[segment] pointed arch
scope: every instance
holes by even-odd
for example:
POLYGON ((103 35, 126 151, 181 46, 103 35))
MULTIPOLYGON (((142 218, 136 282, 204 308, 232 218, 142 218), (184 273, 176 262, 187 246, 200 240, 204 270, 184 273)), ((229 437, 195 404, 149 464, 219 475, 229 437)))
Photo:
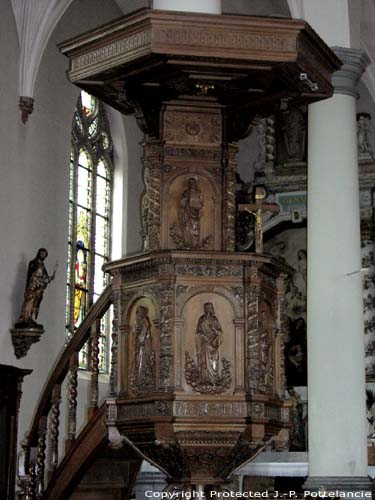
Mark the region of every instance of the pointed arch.
MULTIPOLYGON (((111 250, 112 201, 113 195, 113 150, 111 133, 104 105, 94 97, 82 90, 78 99, 73 119, 70 170, 69 215, 69 230, 67 276, 66 328, 68 338, 72 335, 82 322, 89 308, 97 299, 108 283, 108 276, 102 272, 103 265, 110 259, 111 250)), ((104 317, 102 321, 100 341, 99 368, 100 372, 106 372, 108 365, 108 318, 104 317)), ((79 366, 83 369, 88 368, 88 348, 84 348, 80 353, 79 366)))

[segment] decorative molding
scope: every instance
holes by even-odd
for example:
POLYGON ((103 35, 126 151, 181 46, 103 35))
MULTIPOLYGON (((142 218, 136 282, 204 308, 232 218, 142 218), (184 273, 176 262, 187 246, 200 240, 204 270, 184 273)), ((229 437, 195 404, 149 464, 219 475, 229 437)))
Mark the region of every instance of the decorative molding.
MULTIPOLYGON (((222 153, 220 149, 206 149, 198 147, 185 147, 173 146, 166 145, 164 148, 164 157, 173 157, 185 159, 188 157, 192 159, 207 160, 216 161, 220 161, 222 157, 222 153)), ((166 165, 164 168, 166 169, 166 165)))
POLYGON ((164 286, 159 292, 160 312, 160 388, 163 390, 168 390, 172 383, 172 370, 173 354, 172 348, 173 344, 174 322, 173 312, 174 302, 174 292, 172 288, 168 286, 164 286))
POLYGON ((37 328, 26 328, 15 328, 10 330, 16 358, 19 359, 25 356, 30 348, 31 344, 38 343, 44 331, 43 327, 41 325, 37 328))
POLYGON ((371 62, 369 57, 365 51, 361 49, 356 49, 340 47, 332 47, 333 50, 343 63, 342 68, 334 73, 332 77, 332 81, 336 94, 345 94, 357 98, 358 94, 356 86, 366 68, 369 64, 371 62))
POLYGON ((246 402, 234 402, 212 401, 208 402, 198 401, 174 401, 174 410, 173 412, 174 416, 183 417, 236 417, 238 418, 247 416, 246 402))
POLYGON ((182 276, 199 276, 197 277, 207 276, 224 277, 226 276, 241 277, 243 271, 241 267, 230 266, 208 265, 191 265, 188 264, 184 265, 176 265, 176 274, 182 276))
POLYGON ((130 35, 87 53, 72 60, 71 70, 75 72, 83 68, 88 68, 106 60, 109 58, 114 58, 127 53, 131 55, 125 60, 130 60, 137 57, 136 50, 149 45, 151 41, 151 30, 145 30, 130 35))
POLYGON ((183 31, 180 27, 161 28, 155 32, 155 43, 177 46, 202 47, 207 47, 223 50, 245 50, 252 51, 265 50, 279 52, 291 52, 296 50, 295 40, 293 36, 289 36, 286 34, 258 34, 245 31, 233 31, 225 30, 218 26, 217 30, 213 31, 201 28, 191 26, 187 26, 183 31))

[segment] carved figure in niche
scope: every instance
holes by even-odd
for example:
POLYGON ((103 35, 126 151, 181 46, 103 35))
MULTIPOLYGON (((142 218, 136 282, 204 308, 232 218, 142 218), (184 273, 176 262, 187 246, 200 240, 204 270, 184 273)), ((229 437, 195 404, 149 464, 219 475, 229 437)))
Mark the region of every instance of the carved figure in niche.
POLYGON ((303 249, 299 249, 297 253, 297 261, 296 270, 294 274, 294 283, 298 290, 304 298, 307 296, 307 252, 303 249))
POLYGON ((305 321, 301 316, 294 321, 291 322, 290 329, 290 339, 285 345, 285 369, 286 381, 288 386, 307 386, 307 350, 306 327, 305 321))
POLYGON ((222 329, 220 323, 217 318, 212 303, 209 302, 204 304, 204 313, 199 319, 196 331, 196 348, 198 365, 200 372, 200 378, 203 383, 215 384, 219 377, 219 347, 222 342, 222 329))
POLYGON ((48 255, 46 248, 40 248, 37 253, 36 258, 29 262, 25 291, 24 296, 24 300, 20 317, 16 327, 21 325, 26 326, 37 327, 39 326, 36 321, 39 313, 40 304, 42 300, 44 291, 47 286, 55 277, 58 263, 56 263, 54 270, 51 276, 49 276, 45 267, 44 262, 48 255))
POLYGON ((289 451, 306 451, 306 446, 305 419, 303 415, 303 403, 300 396, 296 392, 293 387, 288 387, 287 390, 290 396, 290 400, 292 401, 291 414, 291 423, 292 425, 290 433, 290 444, 289 451))
POLYGON ((373 159, 373 152, 372 147, 370 142, 371 124, 371 115, 367 113, 357 113, 357 133, 358 149, 359 159, 373 159))
POLYGON ((259 329, 260 351, 260 356, 261 370, 263 374, 264 385, 263 390, 267 391, 272 388, 273 378, 273 337, 272 332, 268 324, 268 319, 266 311, 263 310, 261 313, 258 327, 259 329))
POLYGON ((180 203, 180 209, 179 214, 181 227, 183 232, 183 236, 185 245, 190 248, 195 248, 199 247, 200 239, 200 221, 204 205, 202 193, 198 188, 197 182, 195 178, 190 178, 187 183, 187 186, 182 195, 180 203))
POLYGON ((136 316, 134 324, 134 363, 133 372, 130 379, 130 384, 133 391, 137 393, 145 393, 150 391, 154 386, 154 374, 155 354, 152 349, 151 328, 151 322, 149 318, 147 306, 139 305, 136 310, 136 316))
POLYGON ((306 135, 306 125, 304 116, 301 110, 297 108, 292 108, 283 114, 283 121, 282 126, 286 150, 290 161, 303 161, 305 153, 306 135))
POLYGON ((170 232, 172 239, 176 244, 178 249, 199 249, 206 248, 212 239, 212 235, 202 240, 200 239, 200 226, 204 205, 204 199, 202 193, 199 188, 196 178, 192 177, 188 179, 185 189, 181 196, 178 208, 178 224, 173 225, 170 232))
POLYGON ((288 280, 285 298, 289 317, 295 319, 306 314, 307 300, 307 254, 305 249, 299 249, 297 253, 297 260, 295 266, 295 272, 292 278, 288 280))
POLYGON ((195 340, 197 359, 197 363, 191 358, 188 352, 186 352, 186 363, 185 372, 186 380, 197 392, 206 393, 220 393, 229 387, 231 382, 230 367, 231 363, 224 358, 222 360, 222 369, 221 373, 219 372, 220 356, 219 348, 223 340, 223 333, 221 325, 216 315, 212 302, 206 302, 203 307, 204 314, 199 317, 195 334, 195 340))

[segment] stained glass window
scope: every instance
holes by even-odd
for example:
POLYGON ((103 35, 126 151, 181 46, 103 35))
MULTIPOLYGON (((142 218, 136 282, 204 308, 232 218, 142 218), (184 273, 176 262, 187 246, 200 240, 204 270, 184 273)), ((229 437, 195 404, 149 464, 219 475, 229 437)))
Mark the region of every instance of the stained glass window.
MULTIPOLYGON (((94 97, 82 91, 78 100, 74 116, 72 130, 72 148, 70 166, 69 227, 68 261, 67 272, 67 293, 66 326, 68 339, 79 328, 89 308, 97 299, 108 283, 108 276, 102 272, 102 266, 110 259, 111 211, 113 173, 112 142, 108 123, 103 104, 94 97)), ((102 373, 107 372, 108 364, 108 330, 109 322, 107 315, 102 319, 99 352, 99 368, 102 373)), ((89 348, 87 344, 79 354, 79 368, 88 369, 89 348)))

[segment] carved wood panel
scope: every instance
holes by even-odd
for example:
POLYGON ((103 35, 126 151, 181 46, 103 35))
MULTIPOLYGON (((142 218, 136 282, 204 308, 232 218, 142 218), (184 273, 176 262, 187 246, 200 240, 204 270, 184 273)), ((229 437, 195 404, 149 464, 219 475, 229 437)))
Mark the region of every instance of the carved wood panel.
POLYGON ((235 337, 233 305, 221 295, 207 292, 194 295, 185 304, 183 316, 184 323, 182 341, 184 345, 185 357, 183 365, 184 376, 182 378, 184 391, 203 394, 222 394, 235 387, 235 337))

